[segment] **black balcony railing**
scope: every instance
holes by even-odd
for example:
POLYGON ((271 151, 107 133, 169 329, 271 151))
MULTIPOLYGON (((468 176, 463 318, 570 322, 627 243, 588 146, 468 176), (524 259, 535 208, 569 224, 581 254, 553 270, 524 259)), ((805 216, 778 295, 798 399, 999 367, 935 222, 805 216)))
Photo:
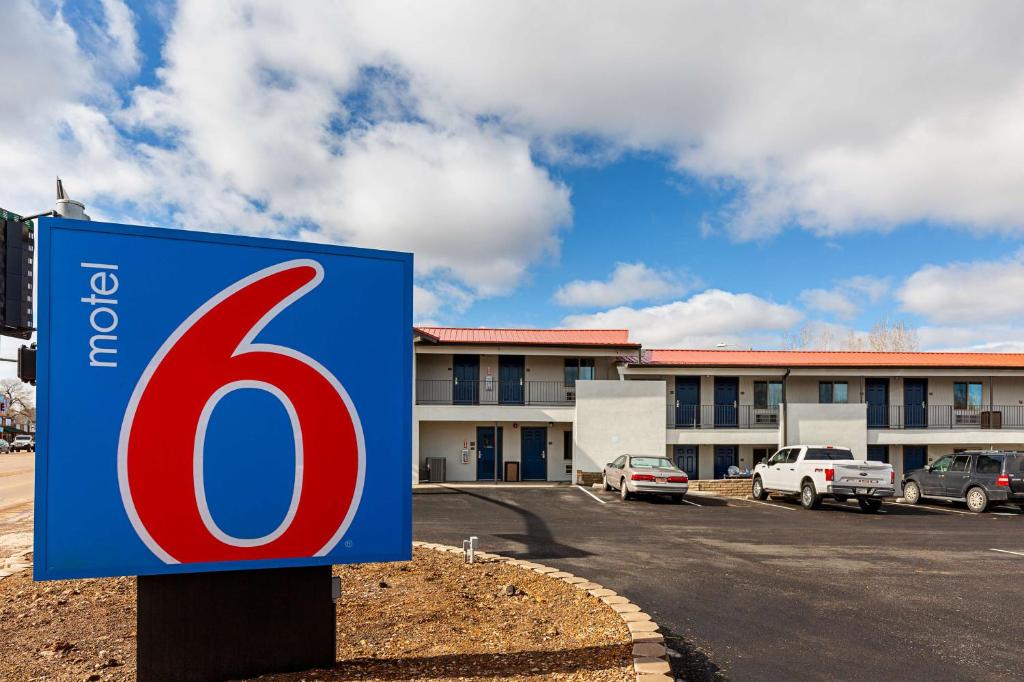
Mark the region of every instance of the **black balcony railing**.
POLYGON ((758 407, 751 405, 681 405, 669 404, 667 408, 667 423, 669 428, 706 428, 741 428, 745 429, 760 428, 770 429, 779 427, 779 406, 758 407))
POLYGON ((575 386, 569 385, 562 381, 540 381, 524 380, 502 381, 495 379, 472 380, 418 379, 416 383, 416 403, 424 405, 545 405, 550 406, 575 404, 575 386))
POLYGON ((886 429, 1024 429, 1024 405, 1003 405, 970 407, 964 408, 946 405, 867 405, 867 428, 886 429))

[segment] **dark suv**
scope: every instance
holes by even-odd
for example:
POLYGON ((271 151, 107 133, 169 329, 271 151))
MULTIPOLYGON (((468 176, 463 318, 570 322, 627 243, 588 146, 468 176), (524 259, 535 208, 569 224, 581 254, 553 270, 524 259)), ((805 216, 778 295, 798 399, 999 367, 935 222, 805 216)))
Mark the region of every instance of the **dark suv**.
POLYGON ((984 512, 991 504, 1009 503, 1020 504, 1024 509, 1024 452, 1012 451, 970 451, 943 456, 926 467, 906 472, 903 478, 904 498, 907 503, 914 504, 925 498, 966 502, 968 509, 976 513, 984 512))

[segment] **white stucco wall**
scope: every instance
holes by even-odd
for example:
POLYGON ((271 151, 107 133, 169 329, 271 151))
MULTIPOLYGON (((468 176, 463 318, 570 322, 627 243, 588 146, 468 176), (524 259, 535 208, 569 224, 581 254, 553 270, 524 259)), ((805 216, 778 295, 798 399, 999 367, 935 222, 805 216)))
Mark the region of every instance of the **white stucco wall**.
POLYGON ((865 404, 828 404, 790 403, 783 406, 786 423, 786 445, 808 444, 832 445, 850 448, 857 459, 867 459, 867 413, 865 404))
POLYGON ((573 469, 588 472, 600 472, 605 464, 622 454, 648 454, 659 455, 665 451, 665 403, 666 387, 663 381, 594 381, 577 382, 577 398, 573 431, 574 437, 573 469))
POLYGON ((566 472, 566 464, 571 463, 571 459, 566 459, 563 451, 564 433, 572 428, 570 423, 502 421, 489 423, 448 421, 444 422, 417 422, 416 427, 419 445, 416 472, 425 471, 425 460, 429 457, 444 457, 446 461, 446 477, 448 481, 477 481, 477 427, 489 428, 496 425, 501 428, 503 462, 521 462, 522 427, 544 427, 547 437, 546 460, 548 481, 569 481, 573 476, 566 472), (462 452, 465 443, 469 447, 469 462, 463 465, 462 452))

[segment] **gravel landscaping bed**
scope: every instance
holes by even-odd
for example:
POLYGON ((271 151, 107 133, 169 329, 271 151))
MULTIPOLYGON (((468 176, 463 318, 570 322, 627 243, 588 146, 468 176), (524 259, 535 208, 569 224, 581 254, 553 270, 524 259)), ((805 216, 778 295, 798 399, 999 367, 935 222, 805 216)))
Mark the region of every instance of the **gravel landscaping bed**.
MULTIPOLYGON (((416 547, 413 562, 340 566, 334 570, 342 579, 342 596, 338 602, 338 663, 336 668, 268 676, 262 680, 477 680, 481 679, 607 681, 634 680, 631 637, 626 625, 615 611, 584 591, 562 581, 504 563, 488 562, 466 565, 460 556, 416 547)), ((135 652, 135 580, 128 578, 33 583, 29 571, 0 580, 0 680, 134 680, 135 652)))

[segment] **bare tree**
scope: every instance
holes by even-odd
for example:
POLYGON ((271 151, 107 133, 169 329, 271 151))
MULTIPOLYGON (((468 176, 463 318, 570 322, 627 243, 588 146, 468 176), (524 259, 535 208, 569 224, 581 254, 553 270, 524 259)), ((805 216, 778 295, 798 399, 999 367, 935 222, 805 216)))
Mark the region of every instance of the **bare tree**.
POLYGON ((879 351, 910 352, 919 350, 919 341, 916 329, 909 327, 903 319, 891 322, 887 316, 874 325, 868 336, 868 343, 872 350, 879 351))
POLYGON ((35 400, 34 391, 27 385, 17 379, 4 379, 0 381, 0 397, 4 402, 8 412, 21 412, 27 409, 31 409, 34 416, 35 408, 35 400))
POLYGON ((902 320, 892 322, 886 317, 876 323, 866 335, 852 330, 846 330, 845 335, 841 335, 841 329, 823 323, 809 323, 784 336, 784 348, 788 350, 819 350, 830 351, 839 350, 860 351, 864 350, 906 352, 918 350, 919 346, 917 331, 902 320))
POLYGON ((836 336, 836 331, 832 326, 818 323, 808 323, 800 327, 793 332, 784 336, 783 345, 786 350, 837 350, 842 349, 842 343, 836 336))

